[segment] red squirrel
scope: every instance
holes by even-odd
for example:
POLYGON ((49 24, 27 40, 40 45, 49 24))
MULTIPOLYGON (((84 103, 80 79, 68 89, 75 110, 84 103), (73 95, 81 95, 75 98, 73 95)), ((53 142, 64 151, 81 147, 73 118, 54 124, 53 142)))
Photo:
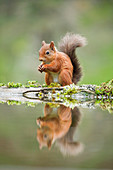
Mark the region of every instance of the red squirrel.
POLYGON ((73 109, 70 108, 63 105, 50 105, 46 103, 45 107, 44 108, 44 116, 42 117, 38 117, 36 121, 38 126, 39 126, 37 130, 37 140, 39 144, 39 148, 41 149, 44 147, 48 147, 50 150, 52 146, 55 142, 55 145, 59 148, 60 152, 64 155, 69 155, 73 156, 77 155, 83 151, 84 147, 84 145, 80 142, 75 140, 77 139, 74 136, 76 130, 79 124, 81 118, 81 114, 78 108, 76 107, 73 109))
POLYGON ((41 72, 45 72, 45 81, 47 85, 50 85, 52 83, 57 83, 61 84, 61 86, 69 85, 73 83, 76 84, 80 79, 82 75, 81 67, 79 62, 75 53, 75 51, 77 47, 81 47, 86 45, 86 38, 81 36, 77 34, 67 33, 61 40, 58 45, 59 48, 59 52, 56 48, 53 41, 52 40, 50 44, 46 44, 45 41, 42 41, 42 46, 40 50, 39 51, 39 60, 42 61, 41 65, 39 65, 38 70, 41 72))
POLYGON ((72 122, 71 113, 71 108, 67 107, 63 105, 60 105, 58 108, 54 107, 51 108, 48 104, 46 104, 44 110, 44 117, 39 117, 37 120, 37 124, 41 127, 37 129, 37 139, 39 143, 40 149, 44 146, 48 146, 46 147, 51 148, 51 146, 55 141, 56 140, 64 136, 68 131, 70 127, 72 122))

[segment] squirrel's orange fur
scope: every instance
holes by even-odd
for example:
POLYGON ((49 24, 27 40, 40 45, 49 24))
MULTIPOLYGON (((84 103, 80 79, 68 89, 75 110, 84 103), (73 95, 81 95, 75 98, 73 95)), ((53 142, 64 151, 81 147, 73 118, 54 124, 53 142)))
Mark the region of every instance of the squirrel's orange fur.
POLYGON ((46 147, 47 147, 50 149, 52 146, 52 144, 56 143, 56 145, 59 149, 63 155, 76 155, 83 151, 84 148, 82 143, 73 138, 74 136, 74 134, 79 123, 81 116, 79 109, 76 107, 72 110, 71 108, 61 105, 59 107, 53 106, 52 107, 48 104, 46 104, 44 110, 44 116, 37 119, 37 123, 39 126, 37 130, 37 141, 38 139, 40 149, 45 146, 46 147))
POLYGON ((45 106, 44 112, 45 116, 41 118, 40 116, 37 120, 37 124, 41 127, 37 129, 37 139, 39 142, 40 149, 44 146, 48 146, 48 148, 51 148, 51 146, 54 142, 55 140, 60 138, 65 135, 68 131, 71 125, 72 120, 71 117, 71 108, 67 107, 66 107, 62 105, 60 107, 56 108, 56 113, 53 108, 51 108, 47 103, 45 106))
POLYGON ((39 51, 39 60, 43 62, 42 63, 38 68, 39 71, 42 72, 44 71, 45 73, 45 81, 47 85, 48 85, 53 82, 59 83, 63 86, 68 85, 74 83, 76 84, 78 82, 82 75, 81 70, 81 68, 76 55, 75 53, 75 49, 78 47, 84 46, 86 43, 86 39, 83 37, 82 36, 73 34, 67 33, 63 39, 61 40, 59 44, 59 48, 61 52, 58 51, 54 45, 54 43, 52 40, 50 44, 46 44, 44 40, 42 43, 42 46, 40 50, 39 51))

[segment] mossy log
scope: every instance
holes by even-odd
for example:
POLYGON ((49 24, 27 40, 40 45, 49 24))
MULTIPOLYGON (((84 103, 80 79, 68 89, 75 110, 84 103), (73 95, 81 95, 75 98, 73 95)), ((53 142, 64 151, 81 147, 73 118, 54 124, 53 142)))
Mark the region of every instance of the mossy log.
POLYGON ((26 85, 22 85, 21 83, 14 84, 16 83, 8 83, 7 85, 1 84, 0 91, 0 102, 3 103, 7 102, 9 104, 21 104, 25 103, 28 105, 35 105, 39 103, 49 103, 47 102, 52 103, 64 104, 67 106, 71 106, 72 108, 76 106, 84 106, 84 103, 89 107, 93 106, 94 108, 94 103, 96 103, 102 106, 106 106, 106 100, 107 102, 107 106, 109 106, 108 102, 110 105, 111 111, 113 107, 113 80, 108 81, 110 82, 103 83, 99 86, 93 85, 85 85, 77 86, 73 84, 72 84, 69 86, 65 86, 63 87, 59 85, 53 84, 52 84, 49 86, 44 85, 42 86, 37 83, 38 82, 32 81, 28 81, 30 82, 26 85))

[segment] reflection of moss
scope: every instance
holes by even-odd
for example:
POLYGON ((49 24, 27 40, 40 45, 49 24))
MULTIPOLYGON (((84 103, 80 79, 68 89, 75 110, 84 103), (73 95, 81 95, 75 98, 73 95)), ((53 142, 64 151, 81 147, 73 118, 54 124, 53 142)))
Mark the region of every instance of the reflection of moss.
MULTIPOLYGON (((106 100, 104 99, 101 100, 97 99, 96 101, 92 102, 92 100, 87 103, 87 99, 83 102, 84 101, 79 101, 75 99, 72 99, 70 95, 70 97, 65 97, 65 96, 61 98, 57 98, 59 99, 57 101, 54 97, 51 101, 53 102, 48 102, 47 100, 47 104, 52 108, 55 107, 59 107, 61 103, 67 107, 69 107, 73 109, 76 106, 82 106, 82 105, 86 107, 93 108, 91 107, 95 105, 93 104, 98 105, 100 106, 102 110, 107 110, 111 113, 113 113, 113 100, 107 99, 106 100)), ((26 106, 35 107, 38 103, 38 102, 36 103, 27 101, 25 102, 17 101, 13 100, 9 100, 5 102, 1 101, 0 102, 2 104, 7 103, 9 105, 18 105, 25 104, 26 106)))
POLYGON ((102 109, 103 110, 107 110, 111 113, 113 113, 113 100, 108 99, 104 99, 100 100, 97 99, 95 102, 96 106, 98 103, 99 105, 102 109))
POLYGON ((75 105, 79 103, 76 99, 66 98, 65 96, 63 103, 64 105, 73 109, 75 106, 75 105))
POLYGON ((9 105, 21 105, 23 103, 19 101, 8 100, 7 103, 9 105))

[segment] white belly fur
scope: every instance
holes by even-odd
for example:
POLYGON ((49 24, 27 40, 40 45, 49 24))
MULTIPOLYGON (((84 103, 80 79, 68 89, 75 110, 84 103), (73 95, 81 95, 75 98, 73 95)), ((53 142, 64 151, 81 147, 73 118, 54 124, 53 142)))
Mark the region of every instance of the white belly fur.
POLYGON ((58 76, 58 74, 56 73, 51 73, 51 74, 53 78, 53 82, 55 83, 59 83, 58 76))

